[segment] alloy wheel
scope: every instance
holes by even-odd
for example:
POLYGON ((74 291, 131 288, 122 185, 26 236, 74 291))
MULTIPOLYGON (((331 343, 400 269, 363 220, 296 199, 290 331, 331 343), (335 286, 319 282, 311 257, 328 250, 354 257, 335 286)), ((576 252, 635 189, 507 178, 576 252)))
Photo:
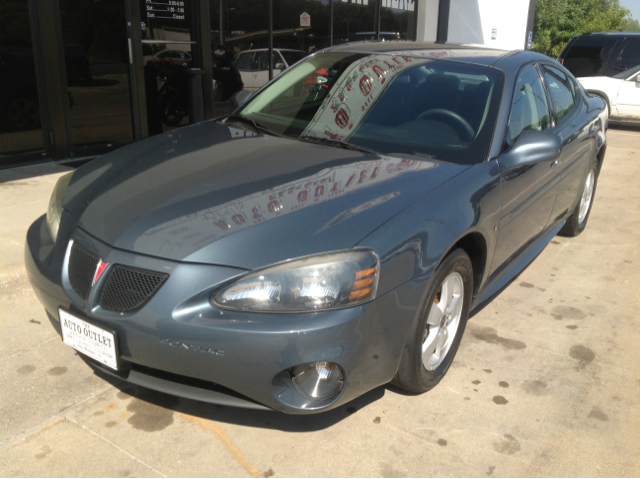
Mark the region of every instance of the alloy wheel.
POLYGON ((435 370, 443 361, 450 349, 456 335, 461 319, 464 296, 464 284, 461 275, 456 272, 451 272, 443 281, 429 310, 422 346, 422 358, 423 366, 429 371, 435 370))
POLYGON ((592 200, 593 194, 595 181, 595 173, 592 168, 586 180, 585 185, 580 201, 578 221, 581 225, 585 220, 592 200))

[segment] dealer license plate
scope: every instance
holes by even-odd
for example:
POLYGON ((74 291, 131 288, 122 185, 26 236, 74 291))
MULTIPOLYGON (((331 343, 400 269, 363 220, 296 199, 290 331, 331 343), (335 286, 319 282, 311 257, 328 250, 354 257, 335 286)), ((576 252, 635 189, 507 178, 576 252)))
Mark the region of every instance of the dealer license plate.
POLYGON ((106 365, 115 370, 118 370, 118 365, 116 349, 116 338, 114 333, 101 328, 87 322, 61 309, 60 308, 59 313, 63 342, 80 352, 106 365))

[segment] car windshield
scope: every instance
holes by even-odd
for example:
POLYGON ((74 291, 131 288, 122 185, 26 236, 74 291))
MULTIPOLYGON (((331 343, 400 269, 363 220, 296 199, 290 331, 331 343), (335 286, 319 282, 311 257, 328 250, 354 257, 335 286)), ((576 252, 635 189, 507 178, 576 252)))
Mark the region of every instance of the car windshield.
POLYGON ((371 149, 382 154, 399 154, 438 159, 463 164, 470 164, 484 161, 493 130, 503 83, 503 73, 491 68, 445 60, 397 55, 330 52, 317 54, 284 73, 279 79, 256 96, 240 111, 240 115, 277 134, 314 140, 333 140, 371 149))
POLYGON ((621 79, 625 80, 639 72, 640 72, 640 65, 635 66, 635 67, 628 69, 613 76, 613 78, 621 79))

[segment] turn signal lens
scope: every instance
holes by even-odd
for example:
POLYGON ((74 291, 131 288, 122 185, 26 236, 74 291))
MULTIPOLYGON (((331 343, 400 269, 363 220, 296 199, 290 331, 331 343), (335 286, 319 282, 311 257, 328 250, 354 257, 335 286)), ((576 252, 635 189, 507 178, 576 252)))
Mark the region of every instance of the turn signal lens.
POLYGON ((376 271, 376 268, 370 268, 368 269, 356 272, 356 279, 358 279, 369 276, 373 275, 376 271))
POLYGON ((369 268, 363 270, 357 271, 355 275, 356 280, 353 285, 352 291, 349 296, 349 300, 357 300, 368 299, 368 297, 372 292, 372 288, 367 286, 371 285, 377 277, 377 268, 369 268))
POLYGON ((283 312, 299 312, 343 308, 357 305, 374 299, 378 280, 379 263, 378 256, 372 251, 363 249, 318 255, 289 261, 248 274, 214 293, 211 300, 214 305, 229 309, 248 311, 283 312))

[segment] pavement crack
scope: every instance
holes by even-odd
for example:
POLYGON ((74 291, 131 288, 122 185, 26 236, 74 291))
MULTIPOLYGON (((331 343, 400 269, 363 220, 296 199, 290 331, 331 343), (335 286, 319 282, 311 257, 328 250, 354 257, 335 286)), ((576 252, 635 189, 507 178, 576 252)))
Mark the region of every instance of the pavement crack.
POLYGON ((77 422, 65 415, 65 419, 70 422, 90 433, 102 440, 144 466, 150 469, 163 477, 167 477, 167 476, 148 464, 134 456, 128 452, 107 439, 94 431, 77 422))
POLYGON ((1 442, 0 441, 0 446, 6 443, 10 442, 19 437, 30 432, 31 431, 62 415, 65 415, 69 411, 82 404, 102 394, 112 388, 114 387, 110 385, 108 387, 66 408, 62 410, 50 417, 44 420, 33 426, 23 430, 17 434, 1 442))

